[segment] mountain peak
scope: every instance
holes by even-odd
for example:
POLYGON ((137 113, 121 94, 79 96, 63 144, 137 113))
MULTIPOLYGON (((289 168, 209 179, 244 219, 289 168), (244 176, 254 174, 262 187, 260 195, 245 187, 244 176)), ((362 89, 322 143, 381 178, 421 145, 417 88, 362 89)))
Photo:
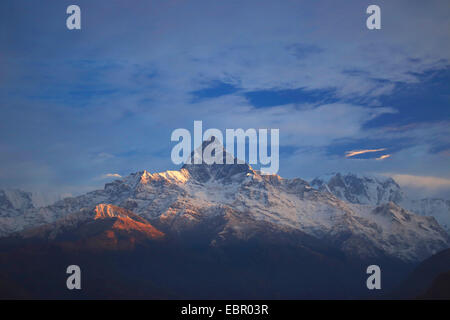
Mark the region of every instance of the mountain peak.
POLYGON ((185 165, 183 167, 190 164, 212 164, 213 161, 217 162, 221 160, 223 164, 234 164, 238 163, 237 159, 231 154, 227 152, 220 140, 213 136, 206 140, 202 142, 202 145, 195 149, 191 154, 185 165), (208 155, 208 159, 204 158, 208 155), (211 158, 213 159, 209 159, 209 155, 211 158), (222 155, 222 157, 219 156, 222 155))
POLYGON ((142 174, 140 176, 140 183, 144 183, 142 184, 148 183, 148 182, 151 177, 151 173, 150 173, 146 170, 144 170, 142 174))
POLYGON ((211 179, 224 180, 228 181, 233 180, 233 176, 240 175, 244 177, 250 174, 255 174, 255 172, 249 164, 234 157, 232 154, 228 153, 221 142, 212 135, 209 140, 205 140, 200 147, 193 151, 187 163, 182 166, 182 169, 186 169, 190 173, 192 177, 201 182, 205 182, 211 179))
POLYGON ((352 203, 376 205, 391 202, 399 203, 403 200, 404 196, 399 186, 392 178, 380 175, 370 174, 340 173, 338 172, 315 178, 311 182, 311 186, 321 191, 332 193, 339 198, 352 203))

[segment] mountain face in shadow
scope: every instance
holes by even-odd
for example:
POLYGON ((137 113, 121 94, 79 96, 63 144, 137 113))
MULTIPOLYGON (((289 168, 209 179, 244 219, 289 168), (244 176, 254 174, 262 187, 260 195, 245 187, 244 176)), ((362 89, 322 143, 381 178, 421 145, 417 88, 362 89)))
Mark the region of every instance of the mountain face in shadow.
POLYGON ((426 291, 426 292, 418 297, 419 299, 446 300, 450 300, 450 271, 439 274, 439 275, 435 278, 431 285, 426 291))
POLYGON ((0 298, 7 299, 91 299, 96 298, 117 299, 121 298, 150 299, 306 299, 369 298, 378 297, 379 293, 367 291, 365 271, 368 265, 378 263, 386 271, 383 275, 383 285, 388 288, 395 285, 402 273, 411 268, 411 264, 389 257, 379 257, 375 259, 364 259, 349 255, 329 242, 318 239, 298 230, 286 228, 282 230, 273 223, 242 218, 239 224, 247 227, 245 239, 233 230, 226 230, 230 220, 222 216, 209 217, 185 232, 166 234, 158 230, 144 219, 120 207, 101 204, 93 210, 84 210, 70 215, 54 224, 31 229, 18 235, 0 240, 0 262, 2 273, 0 280, 0 298), (66 267, 73 264, 80 266, 82 273, 82 290, 69 291, 66 287, 66 267), (218 242, 217 231, 222 233, 218 242))
MULTIPOLYGON (((158 237, 150 236, 142 229, 128 224, 128 229, 116 228, 117 218, 108 217, 81 224, 81 227, 64 229, 50 241, 44 241, 39 232, 25 239, 12 238, 4 239, 0 245, 0 262, 2 270, 0 281, 0 298, 7 299, 35 298, 42 299, 85 299, 100 298, 113 299, 117 298, 154 299, 283 299, 362 298, 378 297, 377 293, 366 290, 366 268, 375 261, 351 258, 327 243, 297 231, 281 232, 269 224, 262 223, 257 227, 266 229, 265 234, 255 233, 246 240, 234 237, 215 245, 206 245, 204 241, 215 234, 207 226, 214 225, 219 226, 226 222, 218 220, 205 222, 207 225, 196 227, 191 233, 169 237, 157 232, 158 237), (66 287, 66 267, 73 264, 80 266, 82 274, 82 289, 70 291, 66 287), (115 233, 114 239, 105 235, 110 231, 115 233)), ((399 260, 386 258, 376 260, 387 272, 382 276, 385 287, 393 286, 401 274, 411 266, 399 260)))
POLYGON ((414 299, 450 299, 450 249, 446 249, 421 262, 393 293, 393 298, 414 299))

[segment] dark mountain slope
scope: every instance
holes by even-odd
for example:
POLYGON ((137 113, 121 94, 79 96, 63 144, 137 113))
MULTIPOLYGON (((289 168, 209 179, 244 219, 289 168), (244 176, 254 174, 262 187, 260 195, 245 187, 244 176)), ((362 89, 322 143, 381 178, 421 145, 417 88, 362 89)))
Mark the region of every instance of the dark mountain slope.
POLYGON ((440 297, 443 295, 450 299, 450 288, 448 280, 448 274, 450 271, 450 249, 446 249, 436 254, 422 262, 417 267, 393 293, 393 297, 398 298, 430 298, 436 295, 436 296, 440 297))

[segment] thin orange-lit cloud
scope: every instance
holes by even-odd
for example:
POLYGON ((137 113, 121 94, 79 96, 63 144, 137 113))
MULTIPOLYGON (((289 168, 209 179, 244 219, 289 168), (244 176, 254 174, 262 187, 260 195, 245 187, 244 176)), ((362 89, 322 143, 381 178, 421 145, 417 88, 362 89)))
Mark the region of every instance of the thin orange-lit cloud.
POLYGON ((386 154, 381 156, 377 158, 375 159, 377 160, 381 160, 391 157, 391 155, 390 154, 386 154))
POLYGON ((347 151, 345 156, 348 158, 348 157, 352 157, 356 155, 368 153, 374 152, 378 152, 386 150, 386 148, 382 148, 378 149, 371 149, 357 150, 347 151))

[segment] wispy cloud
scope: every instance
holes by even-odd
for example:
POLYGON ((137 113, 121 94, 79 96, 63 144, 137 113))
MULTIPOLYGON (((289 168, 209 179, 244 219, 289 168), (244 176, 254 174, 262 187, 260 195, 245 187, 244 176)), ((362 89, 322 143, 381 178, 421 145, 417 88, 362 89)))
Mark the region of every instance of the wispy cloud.
POLYGON ((345 156, 348 158, 349 157, 354 157, 352 156, 368 153, 370 153, 384 151, 387 149, 385 148, 382 148, 378 149, 369 149, 357 150, 347 151, 345 156))
POLYGON ((431 176, 420 176, 405 174, 397 174, 387 173, 386 175, 390 176, 400 184, 400 185, 408 187, 419 188, 439 189, 442 188, 450 188, 450 179, 431 176))
POLYGON ((377 160, 381 160, 391 157, 391 155, 389 154, 385 154, 387 155, 383 155, 375 159, 377 160))
POLYGON ((121 178, 123 177, 119 174, 115 173, 108 173, 101 176, 102 179, 113 178, 121 178))

